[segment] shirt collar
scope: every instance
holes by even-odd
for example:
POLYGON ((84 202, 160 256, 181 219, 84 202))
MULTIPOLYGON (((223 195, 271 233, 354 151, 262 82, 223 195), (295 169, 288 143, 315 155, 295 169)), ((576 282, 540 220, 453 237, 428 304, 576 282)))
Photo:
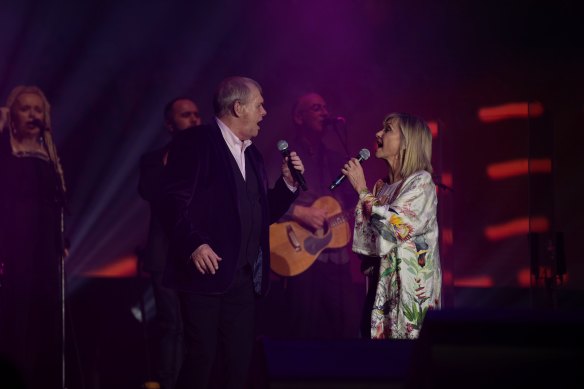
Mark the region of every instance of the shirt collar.
POLYGON ((230 148, 234 148, 239 149, 244 152, 246 148, 252 144, 252 141, 250 140, 241 141, 233 132, 229 127, 218 118, 216 117, 215 119, 221 131, 223 137, 225 141, 230 148))

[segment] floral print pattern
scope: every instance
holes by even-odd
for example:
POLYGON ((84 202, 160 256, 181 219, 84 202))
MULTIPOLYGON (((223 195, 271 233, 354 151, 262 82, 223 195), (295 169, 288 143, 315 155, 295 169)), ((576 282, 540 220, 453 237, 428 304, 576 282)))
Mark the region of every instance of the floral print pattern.
POLYGON ((439 309, 441 305, 441 273, 438 242, 438 228, 436 216, 437 200, 435 186, 429 173, 421 170, 399 183, 388 184, 380 180, 376 183, 373 193, 361 193, 355 213, 356 218, 354 232, 353 252, 369 256, 380 257, 379 281, 376 287, 376 295, 371 317, 371 339, 414 339, 418 337, 425 315, 429 309, 439 309))

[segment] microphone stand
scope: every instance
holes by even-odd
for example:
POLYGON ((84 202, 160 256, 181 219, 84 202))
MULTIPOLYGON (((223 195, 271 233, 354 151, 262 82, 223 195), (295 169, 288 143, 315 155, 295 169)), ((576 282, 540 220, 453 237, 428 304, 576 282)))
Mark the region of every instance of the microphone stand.
POLYGON ((338 138, 345 152, 347 158, 350 159, 350 153, 348 149, 348 139, 346 122, 344 122, 341 126, 338 121, 336 121, 330 125, 333 127, 334 131, 338 138), (344 136, 345 137, 341 136, 341 131, 339 127, 342 127, 344 130, 344 136))
POLYGON ((66 345, 65 341, 66 333, 66 317, 65 313, 66 293, 65 283, 66 281, 64 259, 65 257, 64 252, 65 248, 64 241, 64 206, 60 205, 60 238, 61 246, 60 250, 59 271, 60 290, 61 318, 60 316, 61 322, 61 388, 66 389, 65 381, 66 345))
POLYGON ((64 223, 65 201, 65 197, 57 169, 56 152, 53 145, 53 150, 50 150, 45 140, 45 133, 47 130, 44 126, 40 126, 41 131, 40 142, 47 153, 48 158, 52 165, 55 184, 58 195, 59 207, 59 262, 58 266, 59 276, 59 288, 60 314, 61 348, 60 352, 61 362, 61 380, 60 384, 61 388, 66 389, 65 380, 66 371, 65 358, 66 351, 65 342, 66 333, 65 329, 66 317, 65 313, 66 293, 65 283, 66 283, 64 260, 65 260, 64 223))

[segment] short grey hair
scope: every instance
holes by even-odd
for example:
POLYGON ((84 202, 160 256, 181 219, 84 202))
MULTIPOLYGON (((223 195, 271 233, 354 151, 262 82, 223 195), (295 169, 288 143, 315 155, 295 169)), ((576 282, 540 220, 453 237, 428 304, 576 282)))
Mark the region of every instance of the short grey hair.
POLYGON ((231 112, 236 101, 239 101, 243 104, 247 103, 251 90, 250 86, 255 86, 261 93, 263 88, 254 80, 250 78, 238 76, 223 79, 216 90, 213 100, 214 113, 216 117, 223 117, 231 112))

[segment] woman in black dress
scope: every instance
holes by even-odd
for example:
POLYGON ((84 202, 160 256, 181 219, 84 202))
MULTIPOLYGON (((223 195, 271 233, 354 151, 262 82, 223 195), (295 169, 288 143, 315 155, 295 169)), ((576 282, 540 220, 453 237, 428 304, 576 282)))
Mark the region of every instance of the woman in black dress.
POLYGON ((35 86, 19 86, 13 89, 0 113, 0 337, 0 357, 16 368, 29 387, 57 388, 62 387, 61 286, 61 268, 64 251, 62 240, 65 185, 62 170, 52 138, 50 128, 50 106, 42 91, 35 86))

